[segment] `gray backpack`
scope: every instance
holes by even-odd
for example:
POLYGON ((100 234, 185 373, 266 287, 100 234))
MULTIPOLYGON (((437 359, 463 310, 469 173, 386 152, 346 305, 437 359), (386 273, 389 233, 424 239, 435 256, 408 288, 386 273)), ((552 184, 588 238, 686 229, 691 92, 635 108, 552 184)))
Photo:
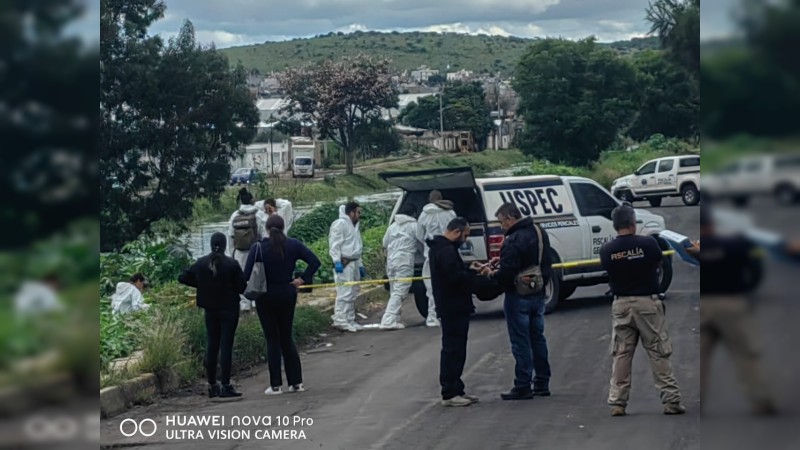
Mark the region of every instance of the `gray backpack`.
POLYGON ((236 215, 232 223, 233 230, 233 242, 235 250, 248 251, 254 243, 258 241, 257 230, 258 226, 257 224, 256 211, 250 214, 240 213, 236 215))

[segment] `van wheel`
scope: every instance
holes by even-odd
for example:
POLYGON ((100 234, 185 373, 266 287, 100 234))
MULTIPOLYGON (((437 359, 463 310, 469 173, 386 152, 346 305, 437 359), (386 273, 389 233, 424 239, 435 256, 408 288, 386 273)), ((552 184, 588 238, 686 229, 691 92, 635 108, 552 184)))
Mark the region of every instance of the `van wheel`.
MULTIPOLYGON (((549 314, 557 308, 560 298, 560 293, 562 273, 561 269, 552 269, 553 273, 545 287, 545 314, 549 314)), ((561 262, 557 254, 553 251, 551 258, 553 264, 561 262)))
POLYGON ((653 207, 657 207, 661 206, 662 202, 662 198, 660 197, 649 197, 648 200, 652 208, 653 207))
POLYGON ((625 202, 633 203, 634 202, 634 198, 631 192, 626 190, 622 190, 617 192, 617 198, 622 201, 625 202))
POLYGON ((681 190, 681 194, 683 202, 686 206, 693 206, 698 204, 700 200, 699 192, 698 192, 696 187, 692 184, 688 184, 683 186, 681 190))
POLYGON ((428 312, 428 300, 426 292, 426 288, 424 283, 419 281, 415 281, 412 285, 412 289, 414 294, 415 304, 419 313, 420 313, 423 318, 427 318, 428 312))

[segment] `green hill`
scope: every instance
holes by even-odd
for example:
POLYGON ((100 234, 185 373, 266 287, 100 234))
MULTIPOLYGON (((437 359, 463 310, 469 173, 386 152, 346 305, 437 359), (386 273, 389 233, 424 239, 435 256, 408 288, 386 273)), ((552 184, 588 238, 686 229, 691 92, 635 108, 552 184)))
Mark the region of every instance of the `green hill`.
MULTIPOLYGON (((351 34, 333 33, 312 38, 228 48, 219 50, 227 55, 232 65, 240 62, 248 69, 256 69, 263 74, 287 68, 356 54, 360 52, 391 59, 396 70, 413 70, 422 65, 443 71, 450 65, 450 71, 465 69, 478 73, 499 73, 510 75, 526 48, 536 40, 524 38, 447 33, 443 34, 414 32, 409 33, 356 32, 351 34)), ((646 49, 654 49, 660 47, 657 38, 649 37, 603 44, 623 54, 633 53, 646 49)))

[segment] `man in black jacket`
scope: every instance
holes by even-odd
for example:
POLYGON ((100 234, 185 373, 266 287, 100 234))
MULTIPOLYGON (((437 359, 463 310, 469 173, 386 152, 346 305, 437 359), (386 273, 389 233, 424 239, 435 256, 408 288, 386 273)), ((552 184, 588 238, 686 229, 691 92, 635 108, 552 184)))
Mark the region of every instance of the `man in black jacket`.
POLYGON ((451 221, 443 235, 438 235, 428 240, 432 287, 435 301, 436 312, 440 319, 442 332, 442 345, 440 365, 440 383, 442 387, 442 405, 447 406, 467 406, 478 401, 477 397, 465 394, 463 381, 461 379, 466 359, 470 315, 475 311, 472 299, 471 287, 477 274, 464 265, 458 249, 466 240, 469 235, 469 225, 466 219, 458 217, 451 221))
POLYGON ((521 272, 532 266, 540 266, 546 286, 552 274, 549 237, 545 231, 540 228, 538 234, 531 217, 522 218, 521 212, 515 204, 507 203, 501 206, 495 214, 502 228, 506 230, 505 238, 502 246, 498 269, 490 274, 490 278, 496 281, 505 288, 504 308, 512 352, 516 362, 514 385, 510 392, 500 395, 505 400, 532 399, 534 395, 550 396, 549 383, 551 373, 548 357, 548 349, 544 331, 545 289, 531 296, 521 296, 516 291, 515 280, 521 272), (542 260, 539 261, 539 233, 543 239, 542 260))

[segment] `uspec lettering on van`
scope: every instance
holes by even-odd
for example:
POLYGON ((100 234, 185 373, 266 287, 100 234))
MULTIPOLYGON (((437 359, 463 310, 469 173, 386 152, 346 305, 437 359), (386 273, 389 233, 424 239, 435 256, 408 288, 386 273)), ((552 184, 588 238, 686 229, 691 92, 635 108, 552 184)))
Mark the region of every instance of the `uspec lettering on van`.
POLYGON ((508 184, 487 185, 484 190, 487 210, 487 214, 492 215, 503 203, 514 203, 519 209, 523 216, 541 217, 546 216, 570 216, 574 211, 566 188, 560 180, 548 180, 537 182, 520 182, 508 184))

